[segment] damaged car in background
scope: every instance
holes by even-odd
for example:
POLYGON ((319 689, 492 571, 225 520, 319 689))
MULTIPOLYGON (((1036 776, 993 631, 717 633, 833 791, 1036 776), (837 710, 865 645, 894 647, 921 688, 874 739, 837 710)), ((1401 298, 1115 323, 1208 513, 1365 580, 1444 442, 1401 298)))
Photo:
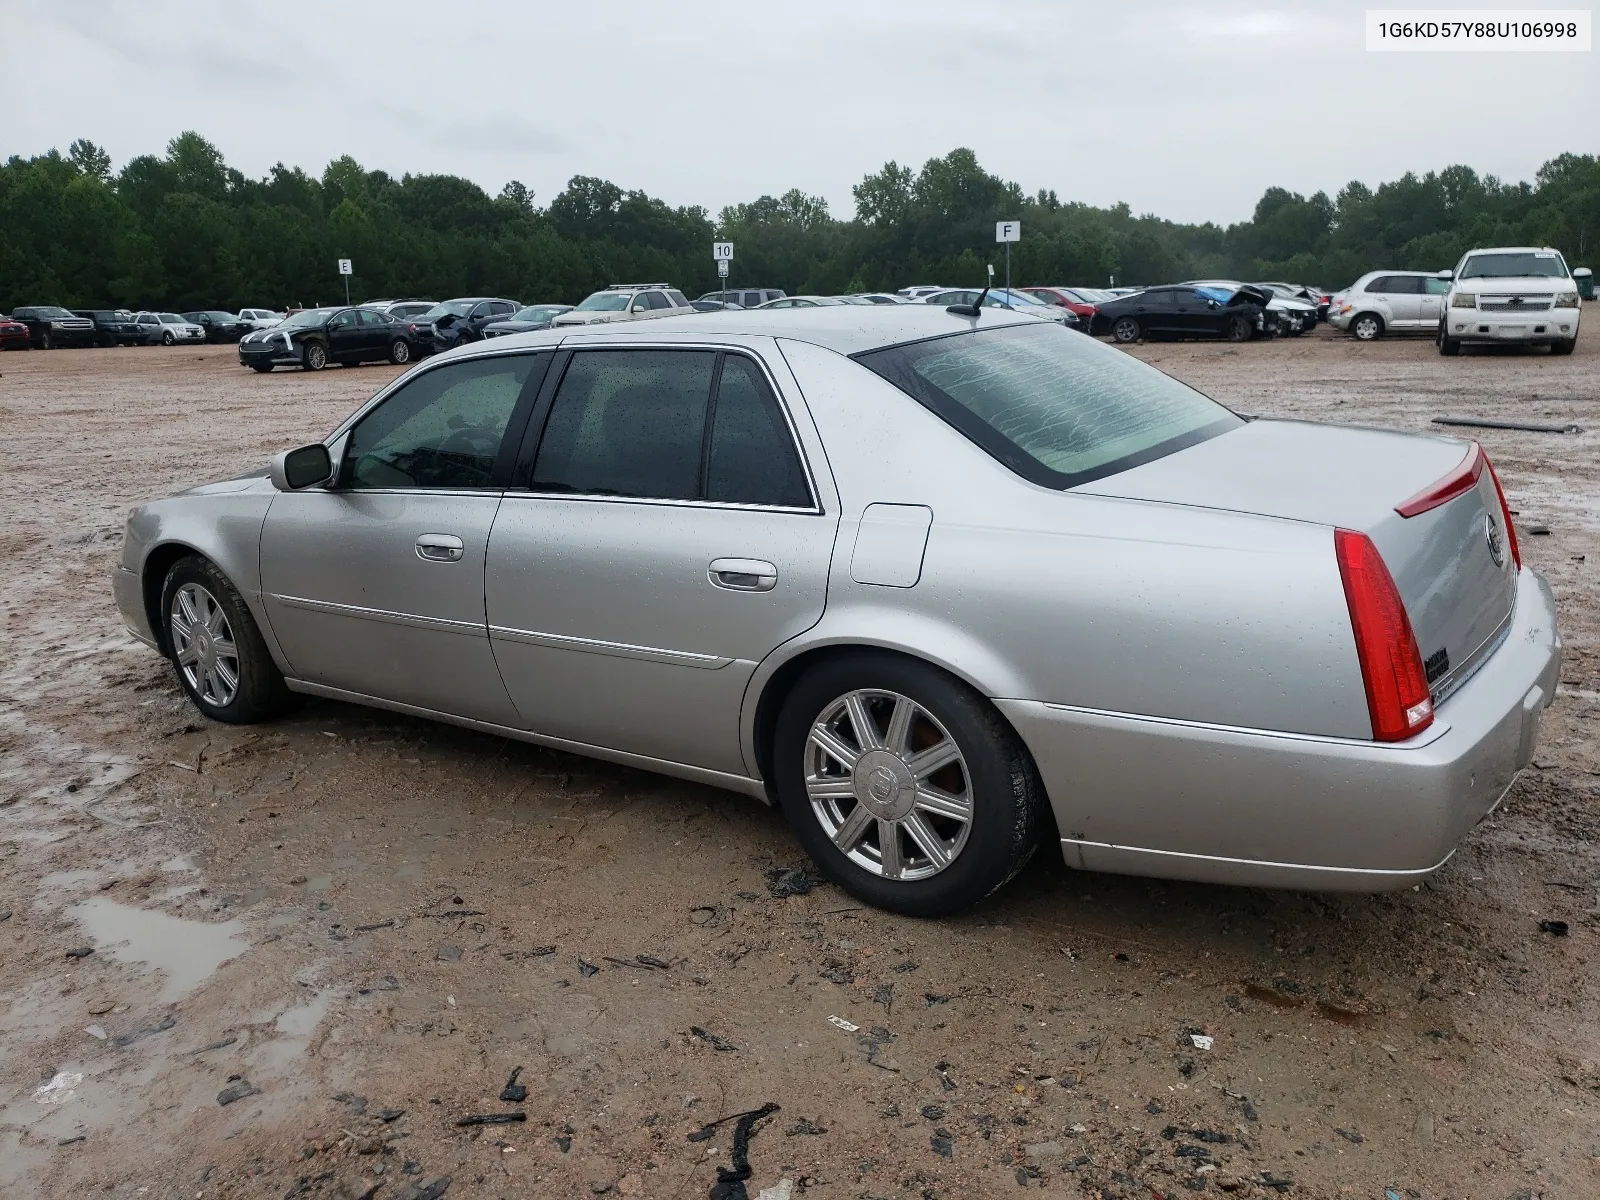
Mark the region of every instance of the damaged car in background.
POLYGON ((1090 331, 1125 344, 1144 339, 1220 338, 1240 343, 1274 332, 1265 317, 1272 297, 1266 290, 1248 285, 1182 284, 1147 288, 1097 304, 1090 331))
POLYGON ((264 374, 279 366, 297 367, 311 371, 321 370, 330 363, 350 365, 381 361, 399 365, 413 360, 413 344, 407 326, 384 313, 359 307, 301 310, 271 328, 248 334, 237 343, 240 364, 264 374))
POLYGON ((1073 868, 1236 884, 1359 891, 1411 887, 1439 869, 1530 761, 1561 671, 1551 588, 1521 561, 1505 498, 1480 446, 1455 439, 1239 415, 1118 349, 1016 311, 913 304, 741 312, 518 335, 458 350, 399 377, 330 432, 250 474, 143 504, 129 515, 112 586, 127 629, 169 659, 179 684, 204 717, 229 723, 268 720, 300 693, 390 709, 732 789, 779 805, 811 859, 862 902, 921 917, 961 912, 1004 884, 1048 841, 1073 868))

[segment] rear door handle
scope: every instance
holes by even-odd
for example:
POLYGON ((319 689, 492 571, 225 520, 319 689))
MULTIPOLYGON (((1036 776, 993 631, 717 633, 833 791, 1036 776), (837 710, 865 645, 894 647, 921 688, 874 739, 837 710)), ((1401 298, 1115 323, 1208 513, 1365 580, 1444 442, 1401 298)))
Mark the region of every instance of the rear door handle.
POLYGON ((432 533, 419 535, 415 542, 415 552, 420 559, 430 562, 454 562, 462 560, 464 551, 464 545, 462 539, 453 535, 432 533))
POLYGON ((738 558, 719 558, 709 563, 708 578, 713 585, 729 590, 744 591, 770 591, 776 586, 778 575, 777 567, 768 561, 738 558))

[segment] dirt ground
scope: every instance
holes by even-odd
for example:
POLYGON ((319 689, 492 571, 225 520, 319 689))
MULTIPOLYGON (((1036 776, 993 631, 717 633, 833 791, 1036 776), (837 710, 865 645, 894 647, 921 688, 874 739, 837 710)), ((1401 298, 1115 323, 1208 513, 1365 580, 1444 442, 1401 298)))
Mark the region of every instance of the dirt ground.
POLYGON ((1555 585, 1568 657, 1535 764, 1436 879, 1419 889, 1372 897, 1263 892, 1071 873, 1047 850, 1015 882, 965 918, 926 923, 864 910, 830 885, 786 896, 805 860, 777 813, 731 794, 382 712, 312 700, 290 718, 256 728, 208 724, 184 701, 168 666, 122 631, 108 588, 126 509, 143 499, 257 467, 274 451, 321 435, 394 373, 390 367, 251 375, 228 348, 11 353, 0 357, 0 1191, 10 1196, 283 1197, 707 1197, 734 1160, 734 1125, 689 1137, 717 1118, 777 1104, 749 1142, 749 1197, 939 1198, 1028 1194, 1122 1198, 1208 1194, 1506 1200, 1600 1195, 1600 893, 1596 566, 1600 564, 1600 309, 1570 359, 1512 350, 1441 359, 1427 340, 1356 344, 1331 332, 1259 345, 1144 345, 1133 352, 1244 411, 1425 431, 1436 414, 1576 422, 1578 435, 1478 431, 1517 509, 1524 559, 1555 585), (463 1116, 525 1113, 522 1123, 461 1127, 463 1116), (498 1099, 517 1066, 526 1101, 498 1099))

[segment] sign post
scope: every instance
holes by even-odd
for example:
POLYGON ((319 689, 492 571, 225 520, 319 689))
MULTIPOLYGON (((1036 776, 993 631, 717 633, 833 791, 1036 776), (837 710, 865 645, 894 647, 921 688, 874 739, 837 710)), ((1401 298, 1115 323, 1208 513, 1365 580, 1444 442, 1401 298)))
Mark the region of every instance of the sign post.
POLYGON ((344 279, 346 294, 346 301, 347 307, 350 303, 349 277, 353 274, 352 260, 342 258, 338 260, 338 269, 339 273, 344 279))
POLYGON ((996 225, 996 243, 1005 243, 1006 251, 1006 304, 1008 308, 1012 307, 1011 298, 1010 249, 1011 243, 1020 241, 1021 228, 1020 221, 998 221, 996 225))
POLYGON ((722 281, 722 304, 726 305, 727 280, 729 273, 729 265, 734 256, 734 244, 730 242, 713 242, 713 258, 716 263, 719 277, 722 281))

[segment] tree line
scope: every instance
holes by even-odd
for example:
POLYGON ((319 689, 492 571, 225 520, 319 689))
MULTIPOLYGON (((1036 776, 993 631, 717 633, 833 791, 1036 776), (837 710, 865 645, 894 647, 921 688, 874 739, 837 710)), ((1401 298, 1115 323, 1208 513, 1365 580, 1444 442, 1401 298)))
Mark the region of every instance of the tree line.
POLYGON ((1379 184, 1349 183, 1333 198, 1268 187, 1249 219, 1232 225, 1177 223, 1118 204, 1105 208, 1060 200, 1053 189, 1033 192, 984 171, 972 150, 960 148, 915 170, 892 161, 854 186, 855 214, 836 218, 824 200, 797 189, 722 208, 678 207, 604 180, 577 175, 543 207, 525 185, 513 180, 494 196, 459 176, 370 172, 346 155, 316 175, 279 163, 262 179, 246 178, 200 135, 187 131, 170 142, 163 156, 141 155, 114 172, 109 155, 89 141, 0 164, 0 313, 26 303, 161 309, 329 304, 344 296, 334 260, 354 259, 353 298, 488 295, 573 303, 609 282, 665 280, 693 295, 718 287, 709 243, 716 238, 737 243, 733 280, 806 294, 890 289, 918 282, 976 286, 994 255, 993 222, 1021 218, 1025 239, 1013 248, 1013 279, 1020 284, 1136 285, 1202 277, 1288 280, 1338 288, 1373 268, 1440 269, 1476 244, 1555 245, 1576 265, 1586 263, 1600 239, 1600 158, 1566 153, 1542 165, 1533 183, 1507 183, 1462 165, 1379 184))

